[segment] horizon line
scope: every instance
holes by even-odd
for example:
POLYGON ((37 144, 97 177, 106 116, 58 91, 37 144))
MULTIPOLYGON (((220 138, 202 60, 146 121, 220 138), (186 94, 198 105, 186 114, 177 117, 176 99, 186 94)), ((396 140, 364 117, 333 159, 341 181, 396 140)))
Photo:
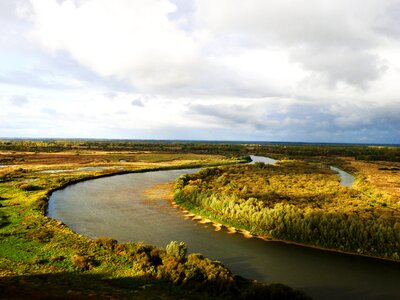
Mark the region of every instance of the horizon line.
POLYGON ((67 140, 72 141, 77 140, 96 141, 100 142, 105 141, 149 142, 163 142, 167 143, 178 142, 210 143, 225 144, 291 144, 295 145, 298 144, 321 145, 352 145, 375 146, 400 146, 400 144, 390 143, 379 143, 357 142, 323 142, 301 141, 273 141, 251 140, 237 140, 209 139, 211 140, 205 139, 155 139, 115 138, 76 138, 70 137, 66 138, 54 137, 0 137, 0 142, 1 140, 30 141, 35 141, 39 140, 43 141, 50 140, 58 141, 63 140, 67 140))

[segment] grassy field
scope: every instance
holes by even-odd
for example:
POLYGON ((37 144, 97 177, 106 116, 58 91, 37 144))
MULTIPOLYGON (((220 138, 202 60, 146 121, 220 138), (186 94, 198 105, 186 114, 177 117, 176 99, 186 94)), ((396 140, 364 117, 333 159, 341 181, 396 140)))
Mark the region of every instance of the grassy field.
POLYGON ((75 233, 62 223, 45 216, 48 198, 52 191, 77 181, 115 174, 150 170, 179 168, 236 163, 241 161, 234 157, 228 158, 222 155, 186 154, 145 151, 98 151, 81 149, 70 151, 48 152, 0 151, 0 298, 22 299, 65 298, 75 299, 79 298, 128 299, 221 299, 241 297, 247 299, 286 297, 293 299, 304 299, 308 297, 283 285, 267 285, 257 284, 236 276, 219 263, 211 261, 199 254, 187 254, 185 244, 172 242, 164 249, 138 243, 128 243, 120 244, 109 238, 90 239, 75 233))
POLYGON ((348 160, 353 168, 356 170, 358 175, 366 182, 372 186, 372 187, 393 198, 393 201, 400 201, 399 197, 400 197, 400 162, 367 162, 351 160, 348 160))

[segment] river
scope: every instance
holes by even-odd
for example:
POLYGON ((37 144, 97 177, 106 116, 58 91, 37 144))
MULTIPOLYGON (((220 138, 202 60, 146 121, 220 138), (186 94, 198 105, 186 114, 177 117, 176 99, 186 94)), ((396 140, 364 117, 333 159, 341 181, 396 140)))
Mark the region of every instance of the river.
POLYGON ((121 242, 132 241, 140 241, 159 246, 165 246, 170 240, 185 241, 190 252, 200 252, 213 259, 221 261, 235 273, 261 281, 280 282, 305 291, 315 299, 400 299, 400 264, 382 260, 308 248, 280 242, 267 242, 254 238, 247 239, 238 234, 229 234, 224 230, 216 231, 213 226, 186 219, 181 211, 173 207, 166 199, 150 200, 142 194, 145 190, 157 184, 173 181, 180 175, 197 171, 192 169, 118 175, 80 182, 53 193, 50 199, 48 215, 65 223, 75 231, 92 238, 107 236, 114 238, 121 242))

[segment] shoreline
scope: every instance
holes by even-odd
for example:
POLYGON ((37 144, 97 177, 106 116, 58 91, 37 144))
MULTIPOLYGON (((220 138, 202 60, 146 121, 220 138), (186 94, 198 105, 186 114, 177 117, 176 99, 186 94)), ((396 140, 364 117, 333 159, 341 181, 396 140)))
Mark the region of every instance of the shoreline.
MULTIPOLYGON (((173 197, 173 191, 169 190, 170 194, 165 196, 167 199, 174 208, 178 209, 184 214, 183 217, 202 224, 209 224, 215 227, 215 231, 220 231, 225 229, 227 234, 240 234, 245 238, 256 238, 268 242, 276 242, 323 251, 355 256, 381 260, 382 261, 400 263, 399 261, 388 258, 363 254, 359 254, 336 249, 325 248, 292 241, 277 239, 264 234, 253 234, 249 231, 245 229, 239 228, 213 220, 209 217, 207 218, 192 212, 183 206, 177 204, 173 197)), ((163 171, 186 169, 195 169, 201 167, 209 167, 196 165, 194 166, 164 167, 133 170, 120 170, 114 173, 100 174, 98 175, 92 174, 87 177, 71 181, 51 190, 46 193, 47 198, 45 211, 44 216, 50 218, 48 215, 48 204, 52 193, 56 191, 64 189, 71 185, 90 180, 107 177, 129 174, 163 171)), ((169 184, 174 184, 174 181, 169 184)))
POLYGON ((47 191, 45 195, 46 197, 46 205, 44 215, 45 217, 49 217, 48 214, 48 206, 52 193, 66 188, 71 185, 77 184, 85 181, 114 176, 130 174, 151 172, 166 171, 180 170, 187 169, 197 169, 205 167, 213 167, 222 165, 226 165, 239 163, 245 163, 243 162, 227 162, 223 164, 215 164, 203 165, 201 164, 173 166, 162 166, 158 167, 141 169, 131 170, 127 169, 123 170, 119 169, 115 169, 115 172, 106 173, 102 174, 87 174, 87 176, 82 178, 72 180, 62 184, 61 185, 47 191))
POLYGON ((327 252, 362 257, 370 259, 375 259, 387 262, 393 263, 400 263, 400 261, 395 260, 388 258, 381 257, 363 254, 359 254, 335 249, 325 248, 286 240, 276 239, 271 237, 267 235, 259 234, 253 234, 249 231, 245 229, 239 228, 218 222, 213 220, 209 217, 207 218, 200 215, 192 212, 186 208, 176 203, 171 193, 170 199, 168 199, 173 207, 179 209, 184 214, 184 218, 197 222, 201 224, 211 224, 218 231, 225 229, 227 234, 241 234, 245 239, 254 238, 262 240, 266 242, 274 242, 317 250, 327 252))

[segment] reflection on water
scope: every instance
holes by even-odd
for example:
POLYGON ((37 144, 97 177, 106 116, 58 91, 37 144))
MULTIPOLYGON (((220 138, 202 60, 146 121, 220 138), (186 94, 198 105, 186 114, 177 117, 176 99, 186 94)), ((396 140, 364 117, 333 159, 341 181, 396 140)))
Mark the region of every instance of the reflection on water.
POLYGON ((249 163, 252 164, 253 164, 257 162, 262 162, 266 164, 273 164, 278 161, 277 160, 267 157, 262 156, 258 156, 250 155, 250 158, 253 160, 249 163))
POLYGON ((213 259, 220 260, 233 271, 238 274, 261 281, 281 282, 305 291, 316 299, 399 299, 400 291, 400 271, 399 264, 390 262, 318 250, 277 242, 265 242, 256 238, 247 239, 238 234, 227 234, 225 229, 218 231, 210 224, 201 224, 195 221, 185 219, 183 212, 175 208, 165 199, 154 199, 150 201, 142 195, 145 190, 157 184, 174 180, 181 174, 190 173, 197 170, 175 170, 121 175, 82 182, 53 193, 49 205, 49 216, 64 222, 74 230, 89 237, 110 236, 121 242, 128 241, 141 241, 164 247, 170 240, 185 241, 190 252, 200 252, 213 259))
POLYGON ((354 176, 338 168, 331 166, 330 165, 330 169, 338 173, 339 178, 340 176, 341 181, 341 185, 346 187, 350 187, 353 185, 354 181, 354 176))

